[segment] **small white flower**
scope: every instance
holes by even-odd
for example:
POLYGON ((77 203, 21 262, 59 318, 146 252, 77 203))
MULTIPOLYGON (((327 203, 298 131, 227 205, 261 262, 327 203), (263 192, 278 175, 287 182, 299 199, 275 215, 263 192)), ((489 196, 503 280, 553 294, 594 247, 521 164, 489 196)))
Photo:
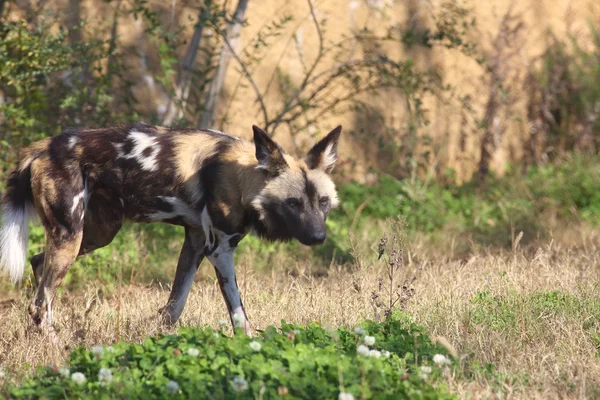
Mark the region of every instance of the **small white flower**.
POLYGON ((98 345, 99 346, 93 346, 91 349, 92 355, 93 353, 96 357, 101 358, 104 354, 104 349, 103 347, 98 345))
POLYGON ((377 350, 370 350, 369 353, 369 357, 378 358, 382 357, 381 356, 381 352, 377 350))
POLYGON ((432 368, 429 366, 421 366, 420 370, 421 370, 422 373, 429 374, 432 372, 432 368))
POLYGON ((354 331, 356 334, 360 335, 364 335, 366 333, 365 329, 358 327, 356 327, 354 331))
POLYGON ((214 332, 213 335, 214 338, 220 338, 220 336, 218 332, 214 332))
POLYGON ((102 368, 99 370, 98 377, 98 381, 102 384, 100 385, 105 386, 109 384, 112 380, 112 372, 110 369, 102 368))
POLYGON ((419 375, 418 375, 421 379, 426 380, 427 380, 428 376, 428 374, 424 373, 419 373, 419 375))
POLYGON ((346 392, 340 392, 338 398, 338 400, 354 400, 354 396, 350 393, 346 392))
POLYGON ((435 354, 433 358, 433 362, 439 366, 448 365, 452 364, 451 363, 451 360, 450 360, 443 355, 441 354, 435 354))
POLYGON ((382 353, 383 357, 388 358, 390 357, 390 352, 386 350, 383 350, 382 353))
POLYGON ((368 346, 370 346, 374 345, 376 340, 375 339, 373 336, 365 336, 364 339, 364 343, 368 346))
POLYGON ((248 382, 242 377, 237 376, 239 377, 234 377, 231 383, 232 383, 233 388, 236 392, 240 392, 244 391, 248 389, 248 382))
POLYGON ((235 325, 236 326, 241 326, 244 320, 243 316, 239 315, 240 314, 235 314, 232 318, 235 325))
POLYGON ((86 378, 84 374, 79 372, 76 372, 71 375, 71 379, 76 383, 80 385, 84 383, 86 380, 86 378))
POLYGON ((165 389, 168 395, 169 394, 174 394, 178 393, 180 388, 179 387, 178 383, 172 380, 170 380, 166 385, 165 389))
POLYGON ((60 375, 66 378, 67 378, 71 376, 69 368, 60 368, 58 371, 60 375))
POLYGON ((194 348, 190 348, 187 350, 187 354, 192 357, 197 357, 199 354, 200 353, 198 349, 194 348))
POLYGON ((357 353, 360 355, 367 357, 369 356, 370 351, 368 347, 362 344, 357 347, 357 353))
POLYGON ((225 320, 219 320, 218 323, 220 327, 226 327, 228 324, 229 323, 225 320))
POLYGON ((260 351, 262 347, 261 343, 260 343, 256 341, 253 341, 249 343, 250 348, 254 351, 256 352, 260 351))
POLYGON ((302 332, 298 329, 294 329, 293 332, 296 336, 297 335, 301 333, 302 332))

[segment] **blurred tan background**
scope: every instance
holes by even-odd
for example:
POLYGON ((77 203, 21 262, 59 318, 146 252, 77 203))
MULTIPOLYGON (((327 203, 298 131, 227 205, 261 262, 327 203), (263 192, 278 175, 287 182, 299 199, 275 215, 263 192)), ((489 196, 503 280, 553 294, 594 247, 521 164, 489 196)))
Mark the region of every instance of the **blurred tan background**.
MULTIPOLYGON (((421 176, 431 173, 439 176, 447 168, 454 169, 457 182, 469 180, 477 170, 484 138, 487 133, 492 144, 490 169, 501 174, 508 162, 522 159, 531 133, 532 118, 528 114, 527 76, 549 45, 550 32, 560 38, 573 34, 585 47, 589 24, 600 23, 600 3, 592 0, 557 1, 545 0, 512 1, 494 0, 488 2, 465 1, 453 3, 469 10, 468 19, 476 19, 465 38, 477 45, 478 56, 471 56, 442 46, 410 48, 398 42, 385 43, 384 51, 391 58, 411 58, 419 69, 435 71, 449 90, 422 96, 424 112, 429 122, 415 133, 419 136, 430 136, 428 140, 418 141, 413 147, 423 166, 414 171, 421 176), (487 112, 492 96, 496 96, 493 113, 487 112), (480 57, 487 58, 480 64, 475 59, 480 57)), ((353 111, 327 115, 294 135, 283 125, 276 130, 275 137, 287 150, 301 152, 338 123, 345 127, 341 150, 341 163, 347 176, 368 184, 373 181, 372 169, 398 176, 404 175, 395 169, 395 160, 403 154, 382 148, 378 137, 401 146, 407 127, 407 101, 398 90, 383 90, 362 98, 369 104, 371 112, 353 111)), ((318 38, 307 0, 250 1, 248 5, 237 51, 241 55, 264 25, 286 15, 294 18, 272 42, 252 75, 257 87, 266 88, 279 68, 287 73, 292 82, 301 82, 304 72, 300 54, 308 64, 316 57, 318 38)), ((313 1, 316 17, 326 21, 323 29, 324 43, 332 43, 365 27, 380 34, 392 26, 409 27, 421 31, 434 28, 434 16, 443 12, 442 1, 359 1, 313 1)), ((117 17, 117 40, 127 58, 127 73, 134 81, 133 92, 139 101, 137 108, 144 121, 147 114, 164 115, 168 107, 171 90, 156 79, 161 69, 156 40, 145 33, 147 22, 128 14, 117 17)), ((250 139, 250 125, 261 123, 261 114, 252 86, 241 77, 239 64, 234 58, 230 63, 217 105, 214 127, 250 139)), ((172 0, 147 2, 149 7, 160 10, 160 22, 164 29, 174 31, 179 38, 188 38, 176 48, 179 61, 183 58, 202 2, 172 0)), ((44 6, 67 10, 67 24, 79 21, 104 24, 108 35, 115 8, 126 2, 70 1, 49 2, 44 6)), ((265 104, 272 105, 281 101, 274 84, 265 94, 265 104)), ((18 0, 15 15, 31 7, 32 2, 18 0)), ((358 56, 369 50, 366 43, 359 43, 353 51, 358 56)), ((334 62, 319 63, 316 73, 331 68, 334 62)), ((233 13, 236 1, 224 4, 233 13)), ((216 36, 215 32, 205 30, 204 37, 216 36)))

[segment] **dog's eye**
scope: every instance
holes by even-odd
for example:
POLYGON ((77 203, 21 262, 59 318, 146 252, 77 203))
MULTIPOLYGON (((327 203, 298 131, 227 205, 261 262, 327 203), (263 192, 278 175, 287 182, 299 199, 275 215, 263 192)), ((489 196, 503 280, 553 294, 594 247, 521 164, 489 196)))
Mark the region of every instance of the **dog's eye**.
POLYGON ((292 208, 299 208, 301 205, 301 200, 297 198, 290 198, 286 200, 286 205, 292 208))
POLYGON ((320 198, 319 203, 321 207, 325 207, 329 204, 329 200, 330 201, 328 197, 325 196, 320 198))

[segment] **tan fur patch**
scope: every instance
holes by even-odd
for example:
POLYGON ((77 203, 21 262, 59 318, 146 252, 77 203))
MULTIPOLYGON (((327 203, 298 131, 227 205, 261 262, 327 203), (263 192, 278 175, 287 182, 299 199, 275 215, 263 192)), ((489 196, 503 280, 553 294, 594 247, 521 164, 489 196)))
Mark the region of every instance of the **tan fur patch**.
POLYGON ((256 168, 258 162, 255 156, 255 148, 253 143, 240 141, 232 144, 227 153, 222 156, 222 161, 227 165, 221 171, 221 176, 220 181, 224 184, 216 186, 214 195, 218 200, 218 204, 231 223, 235 226, 243 222, 245 208, 250 202, 263 188, 265 184, 265 177, 264 172, 256 168), (222 207, 226 203, 227 207, 222 207))
POLYGON ((239 141, 232 144, 232 146, 228 152, 223 157, 223 161, 230 163, 238 164, 241 166, 249 167, 256 166, 258 162, 255 155, 255 148, 253 143, 243 141, 239 141))
POLYGON ((21 171, 27 168, 32 162, 36 156, 43 152, 47 150, 51 139, 50 138, 44 139, 34 143, 27 147, 21 150, 20 156, 21 160, 19 164, 18 170, 21 171))
POLYGON ((261 194, 266 197, 280 199, 282 200, 291 197, 301 197, 304 193, 305 184, 303 175, 299 168, 296 170, 290 169, 268 182, 261 194))
POLYGON ((186 187, 187 192, 191 197, 193 202, 199 201, 202 197, 202 188, 200 180, 199 172, 205 160, 214 155, 219 138, 203 133, 198 134, 182 135, 174 136, 175 150, 175 163, 179 175, 186 187))
POLYGON ((45 201, 55 202, 58 198, 58 192, 56 187, 56 183, 54 180, 47 178, 46 171, 51 170, 51 165, 47 156, 42 156, 35 159, 31 164, 31 181, 33 194, 33 198, 38 201, 47 202, 45 201))
POLYGON ((284 159, 288 165, 291 171, 298 172, 301 170, 299 162, 289 155, 287 154, 283 154, 284 159))

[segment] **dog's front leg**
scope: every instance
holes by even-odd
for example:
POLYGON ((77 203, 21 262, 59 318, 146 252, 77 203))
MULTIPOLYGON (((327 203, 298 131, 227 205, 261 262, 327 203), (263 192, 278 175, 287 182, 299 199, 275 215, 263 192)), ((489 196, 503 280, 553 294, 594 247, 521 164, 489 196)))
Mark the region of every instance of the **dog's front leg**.
POLYGON ((181 251, 178 263, 174 281, 169 299, 166 306, 160 309, 159 312, 163 317, 164 322, 168 324, 173 324, 178 320, 183 310, 197 270, 203 258, 205 237, 203 231, 190 228, 186 228, 184 244, 181 251))
POLYGON ((218 242, 221 243, 215 250, 210 253, 207 257, 214 266, 220 287, 229 312, 231 321, 233 326, 243 328, 245 332, 248 336, 252 336, 252 332, 250 326, 241 298, 237 284, 234 266, 234 254, 236 247, 230 246, 227 239, 222 239, 218 242))

